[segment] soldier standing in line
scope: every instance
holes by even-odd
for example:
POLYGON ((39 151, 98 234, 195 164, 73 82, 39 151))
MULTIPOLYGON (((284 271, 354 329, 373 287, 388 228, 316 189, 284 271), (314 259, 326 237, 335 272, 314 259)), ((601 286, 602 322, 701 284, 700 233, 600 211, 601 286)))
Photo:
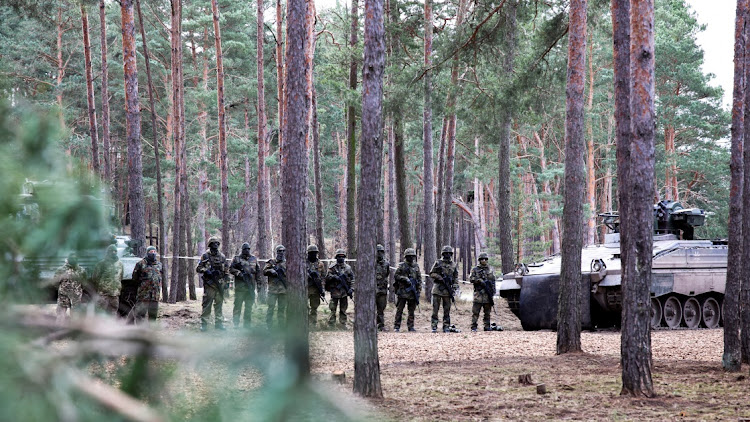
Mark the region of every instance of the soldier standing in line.
POLYGON ((260 288, 260 271, 257 258, 250 253, 250 247, 249 243, 243 243, 241 250, 241 254, 234 257, 229 269, 235 280, 235 291, 233 311, 233 324, 235 328, 239 328, 243 304, 245 308, 243 322, 244 329, 250 328, 252 313, 252 308, 254 304, 256 295, 256 289, 260 288))
POLYGON ((287 298, 287 279, 286 270, 285 247, 279 244, 275 249, 276 257, 267 261, 263 272, 267 277, 268 281, 267 308, 266 322, 269 329, 272 325, 273 315, 277 304, 278 305, 277 322, 278 326, 284 328, 286 320, 287 298))
POLYGON ((309 245, 307 248, 307 272, 309 308, 309 324, 311 329, 317 328, 317 310, 320 305, 321 300, 325 300, 325 295, 324 284, 327 273, 326 264, 318 259, 319 250, 316 245, 309 245))
POLYGON ((388 286, 390 271, 390 263, 385 258, 385 250, 382 244, 378 244, 376 248, 377 250, 377 257, 375 265, 376 285, 376 291, 377 329, 380 331, 385 331, 384 320, 384 311, 387 304, 388 286))
POLYGON ((454 300, 453 296, 458 287, 458 272, 456 266, 452 261, 453 249, 451 246, 447 245, 442 248, 442 259, 435 262, 430 272, 430 276, 435 281, 432 292, 432 299, 433 311, 431 321, 432 332, 437 332, 438 318, 439 309, 442 303, 443 309, 443 332, 451 332, 450 313, 451 301, 454 300))
POLYGON ((404 262, 400 263, 395 274, 395 283, 397 299, 396 311, 394 325, 394 331, 399 332, 401 325, 404 306, 408 307, 407 327, 410 332, 417 331, 414 327, 415 309, 419 303, 422 287, 422 276, 416 259, 417 257, 414 248, 407 248, 404 253, 404 262))
POLYGON ((115 245, 109 245, 106 252, 104 259, 97 263, 93 271, 92 281, 99 297, 99 305, 104 312, 116 316, 119 306, 119 297, 122 286, 123 271, 124 271, 122 263, 117 255, 117 249, 115 245))
POLYGON ((488 264, 488 254, 483 252, 478 257, 479 265, 471 269, 470 281, 474 286, 474 291, 472 311, 472 321, 471 330, 476 333, 480 311, 484 311, 483 323, 484 327, 484 331, 491 331, 490 321, 491 321, 490 313, 491 309, 494 304, 493 298, 495 291, 495 275, 493 270, 488 264))
POLYGON ((217 237, 211 237, 208 241, 209 250, 203 254, 199 263, 196 268, 196 272, 202 275, 204 288, 202 304, 201 323, 200 331, 206 331, 211 311, 211 306, 213 303, 215 327, 218 330, 225 330, 223 323, 223 313, 222 309, 224 298, 224 282, 228 273, 228 267, 226 258, 219 250, 220 242, 217 237))
POLYGON ((57 269, 54 275, 53 282, 58 285, 58 293, 56 313, 58 323, 67 321, 76 309, 80 306, 82 295, 82 285, 87 278, 86 270, 78 265, 77 253, 70 253, 65 263, 57 269), (68 315, 68 309, 70 309, 70 315, 68 315))
POLYGON ((149 246, 146 250, 146 256, 135 265, 132 276, 133 281, 138 284, 137 297, 137 301, 128 320, 129 322, 134 321, 137 323, 143 320, 147 313, 149 321, 156 321, 158 312, 158 305, 160 298, 163 275, 162 263, 157 260, 157 251, 155 247, 149 246))
POLYGON ((336 319, 336 311, 338 306, 339 314, 339 324, 346 329, 347 318, 346 311, 348 307, 348 298, 353 298, 354 274, 350 266, 345 263, 346 253, 343 249, 338 249, 335 254, 336 262, 329 267, 328 274, 326 278, 326 289, 331 293, 331 299, 329 303, 329 308, 331 312, 328 323, 330 329, 334 326, 336 319))

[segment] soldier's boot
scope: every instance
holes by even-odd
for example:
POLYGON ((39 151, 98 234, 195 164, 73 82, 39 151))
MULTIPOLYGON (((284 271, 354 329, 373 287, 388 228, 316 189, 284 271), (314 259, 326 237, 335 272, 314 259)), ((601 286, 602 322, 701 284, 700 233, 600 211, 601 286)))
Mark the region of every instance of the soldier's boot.
POLYGON ((200 331, 202 332, 206 332, 207 330, 207 324, 203 324, 203 322, 200 327, 200 331))
POLYGON ((215 325, 215 329, 218 330, 222 331, 226 331, 226 329, 223 324, 222 322, 216 322, 215 325))
POLYGON ((416 332, 417 330, 413 327, 409 327, 408 330, 410 332, 416 332))

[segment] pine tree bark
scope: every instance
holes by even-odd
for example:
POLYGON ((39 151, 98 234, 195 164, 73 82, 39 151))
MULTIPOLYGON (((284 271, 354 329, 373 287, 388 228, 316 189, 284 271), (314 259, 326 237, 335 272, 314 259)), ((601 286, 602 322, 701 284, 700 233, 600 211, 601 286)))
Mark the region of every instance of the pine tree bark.
POLYGON ((650 397, 655 395, 652 379, 652 362, 650 328, 650 293, 653 241, 653 213, 652 202, 654 195, 654 150, 655 116, 654 102, 655 92, 654 59, 654 0, 632 0, 631 5, 630 21, 631 35, 630 42, 631 86, 630 105, 631 124, 629 177, 627 184, 629 205, 626 225, 627 241, 628 269, 624 272, 622 301, 623 305, 621 337, 622 394, 650 397))
POLYGON ((169 303, 175 303, 177 299, 177 294, 180 275, 179 255, 180 247, 180 236, 183 232, 181 212, 182 208, 181 185, 182 179, 180 175, 182 156, 181 151, 183 147, 184 139, 182 120, 182 109, 181 104, 183 87, 180 76, 182 63, 181 50, 181 22, 182 0, 171 0, 171 71, 172 93, 172 110, 173 126, 172 131, 174 150, 175 169, 174 188, 174 207, 172 233, 173 237, 172 245, 171 282, 170 280, 169 303))
POLYGON ((360 251, 356 268, 357 290, 357 300, 355 308, 354 339, 355 350, 354 363, 355 372, 353 386, 354 392, 365 397, 383 398, 380 376, 376 322, 373 318, 375 311, 375 292, 376 286, 375 275, 372 270, 375 264, 377 227, 382 161, 382 114, 383 76, 385 65, 385 31, 383 23, 383 0, 365 0, 364 50, 362 104, 361 179, 359 193, 359 217, 357 250, 360 251))
POLYGON ((743 265, 743 224, 742 220, 744 167, 743 159, 744 133, 744 93, 743 89, 745 74, 744 58, 745 54, 744 32, 745 18, 748 7, 748 0, 738 0, 736 8, 734 56, 734 76, 731 139, 731 149, 730 168, 731 178, 729 204, 728 245, 728 252, 725 294, 723 303, 724 335, 724 350, 722 360, 723 369, 734 373, 741 369, 740 300, 743 265))
MULTIPOLYGON (((284 118, 284 71, 283 33, 282 24, 283 20, 282 5, 281 0, 276 0, 276 39, 275 52, 277 80, 278 115, 278 143, 280 151, 279 157, 283 154, 284 136, 285 130, 283 126, 285 121, 284 118)), ((270 174, 269 181, 270 183, 270 174)))
MULTIPOLYGON (((201 100, 198 104, 198 113, 199 133, 201 142, 199 149, 199 158, 201 164, 198 169, 198 208, 196 221, 198 232, 197 249, 200 253, 206 250, 206 243, 208 236, 206 229, 206 221, 208 209, 204 196, 205 192, 209 189, 207 171, 204 163, 206 163, 209 155, 208 148, 208 138, 207 134, 208 114, 205 103, 201 100)), ((209 66, 207 54, 202 54, 202 91, 208 92, 209 66)), ((208 29, 204 26, 203 35, 203 50, 208 52, 208 29)), ((196 68, 196 76, 198 73, 196 68)))
POLYGON ((310 364, 307 313, 307 284, 305 267, 307 238, 306 233, 306 218, 308 178, 307 139, 309 130, 310 92, 309 85, 309 74, 312 70, 312 64, 309 60, 308 53, 310 38, 309 26, 313 24, 314 14, 311 0, 288 0, 286 36, 287 44, 285 60, 286 68, 284 103, 284 147, 282 151, 282 240, 287 252, 288 298, 286 352, 288 359, 296 363, 300 382, 308 377, 310 372, 310 364))
POLYGON ((433 160, 432 123, 432 73, 430 69, 432 65, 432 46, 433 16, 431 0, 425 0, 424 9, 425 28, 424 45, 424 66, 426 70, 424 77, 423 139, 423 188, 424 202, 423 238, 424 248, 423 257, 425 264, 435 262, 437 258, 435 234, 435 216, 433 196, 433 160))
MULTIPOLYGON (((346 216, 347 234, 347 246, 350 257, 356 258, 356 219, 355 215, 356 211, 356 124, 356 111, 354 103, 350 103, 347 109, 347 210, 346 216)), ((357 73, 358 67, 356 55, 355 53, 358 41, 358 0, 352 0, 351 7, 350 48, 351 52, 349 70, 349 88, 352 93, 356 92, 357 88, 357 73)))
POLYGON ((126 136, 128 148, 128 189, 131 237, 138 242, 135 252, 137 256, 145 255, 145 207, 142 180, 142 161, 141 128, 136 58, 134 13, 132 0, 122 0, 121 8, 125 95, 126 111, 126 136))
POLYGON ((596 172, 595 161, 595 146, 593 130, 593 106, 595 81, 595 77, 593 63, 593 38, 591 38, 588 48, 589 59, 588 62, 588 80, 589 84, 587 102, 587 111, 588 115, 586 121, 587 140, 586 159, 586 201, 589 207, 587 221, 585 245, 590 245, 594 244, 596 240, 596 172))
POLYGON ((102 123, 103 158, 104 166, 104 178, 107 183, 112 183, 112 178, 110 158, 110 127, 109 106, 108 83, 108 67, 107 50, 106 27, 106 8, 104 0, 99 0, 101 60, 101 77, 102 115, 101 119, 102 123))
POLYGON ((85 4, 81 3, 80 5, 84 53, 85 75, 86 81, 89 130, 91 141, 91 163, 94 172, 101 176, 100 172, 99 157, 98 134, 95 99, 93 80, 91 54, 91 47, 89 35, 89 26, 88 15, 85 4))
POLYGON ((413 246, 413 239, 411 235, 409 222, 410 216, 406 185, 407 183, 407 178, 405 169, 404 134, 403 122, 400 110, 394 112, 393 116, 395 175, 397 208, 398 216, 400 244, 402 251, 413 246))
POLYGON ((323 198, 320 162, 320 150, 319 127, 317 109, 317 94, 313 86, 312 105, 312 125, 311 125, 313 144, 313 162, 315 193, 316 236, 316 242, 320 254, 320 258, 325 259, 326 255, 324 232, 323 225, 324 221, 323 214, 323 198))
MULTIPOLYGON (((400 255, 396 247, 396 220, 395 191, 394 186, 395 182, 394 147, 394 142, 393 129, 392 126, 388 129, 388 141, 389 145, 388 154, 387 193, 388 197, 387 206, 387 232, 388 244, 389 262, 396 263, 400 255)), ((389 287, 388 299, 390 303, 395 303, 396 299, 395 294, 395 289, 389 287)), ((395 272, 391 270, 389 286, 393 286, 395 279, 395 272)))
MULTIPOLYGON (((510 155, 511 135, 510 130, 513 116, 511 107, 504 107, 500 115, 498 159, 499 164, 498 185, 498 235, 500 246, 502 274, 506 274, 512 272, 514 268, 513 241, 512 237, 511 190, 510 155)), ((516 17, 517 3, 514 1, 509 4, 506 27, 507 51, 503 66, 507 75, 512 75, 514 66, 516 27, 516 17)))
MULTIPOLYGON (((436 178, 436 223, 436 251, 441 250, 443 243, 443 208, 442 208, 444 192, 444 179, 445 153, 447 126, 448 122, 447 118, 443 117, 438 158, 438 166, 436 178)), ((426 297, 431 296, 430 289, 426 288, 426 297)), ((428 283, 433 283, 428 277, 428 283)))
POLYGON ((581 287, 581 253, 583 245, 583 207, 585 180, 584 163, 585 146, 584 131, 584 105, 583 101, 585 70, 586 44, 586 18, 587 0, 572 0, 570 4, 570 13, 567 78, 566 88, 565 181, 563 221, 562 256, 558 305, 557 346, 557 354, 562 354, 581 351, 580 291, 581 287))
POLYGON ((217 97, 218 119, 218 130, 220 161, 221 185, 221 195, 222 209, 221 213, 222 227, 221 231, 222 235, 222 248, 225 255, 229 256, 230 247, 229 228, 228 176, 227 152, 226 137, 226 120, 224 100, 224 73, 219 11, 218 7, 217 0, 211 0, 214 32, 216 55, 217 77, 217 97))
POLYGON ((139 23, 139 29, 141 34, 143 50, 147 79, 153 141, 154 149, 156 180, 159 236, 160 258, 163 269, 163 277, 165 281, 162 284, 162 300, 167 302, 168 294, 168 286, 166 282, 168 278, 167 262, 165 257, 167 254, 167 233, 165 224, 162 187, 159 146, 159 140, 157 132, 157 127, 155 105, 153 90, 153 83, 150 68, 150 55, 147 45, 145 32, 140 4, 140 0, 136 0, 135 2, 139 23))
POLYGON ((257 254, 261 257, 269 257, 271 252, 269 222, 269 179, 268 172, 265 162, 268 152, 267 126, 264 81, 264 0, 257 0, 257 19, 256 23, 257 39, 257 83, 258 119, 257 133, 258 145, 258 174, 257 178, 258 228, 257 254))
MULTIPOLYGON (((747 265, 743 265, 739 307, 740 311, 741 351, 741 357, 742 363, 750 363, 750 269, 747 265)), ((746 236, 750 231, 750 171, 744 171, 743 178, 742 224, 743 244, 742 250, 743 258, 740 262, 746 262, 750 254, 750 236, 746 236)), ((750 138, 750 124, 744 124, 744 122, 750 122, 750 74, 750 53, 745 50, 744 59, 744 92, 743 130, 743 142, 750 138)), ((744 15, 745 25, 744 31, 746 50, 750 36, 750 4, 747 5, 744 15)), ((743 147, 743 163, 744 169, 750 169, 750 145, 743 147)))

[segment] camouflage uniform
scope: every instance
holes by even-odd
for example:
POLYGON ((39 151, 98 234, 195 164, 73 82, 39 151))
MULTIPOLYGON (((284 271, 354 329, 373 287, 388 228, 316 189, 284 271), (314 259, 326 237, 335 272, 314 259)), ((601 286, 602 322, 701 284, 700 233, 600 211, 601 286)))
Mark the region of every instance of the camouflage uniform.
POLYGON ((445 246, 442 251, 443 255, 443 259, 436 261, 433 266, 430 272, 430 277, 435 280, 432 291, 432 301, 433 311, 431 319, 431 327, 433 332, 437 330, 439 309, 442 303, 443 309, 443 331, 448 333, 450 325, 451 292, 458 290, 458 272, 456 266, 452 260, 453 249, 449 246, 445 246), (452 279, 448 287, 443 283, 444 275, 448 275, 452 279), (452 291, 447 290, 450 288, 452 291))
POLYGON ((99 305, 105 313, 116 315, 119 307, 119 297, 122 286, 123 271, 123 263, 118 259, 116 246, 110 245, 107 249, 107 253, 104 259, 97 263, 93 271, 92 282, 99 296, 99 305))
POLYGON ((308 283, 307 285, 309 304, 309 325, 314 328, 317 324, 317 311, 321 301, 321 295, 325 295, 324 285, 327 272, 327 268, 324 262, 317 259, 318 248, 314 244, 307 247, 308 259, 306 262, 307 278, 308 283), (314 282, 312 274, 317 274, 316 277, 322 291, 319 291, 314 282), (314 256, 314 260, 310 259, 314 256))
POLYGON ((277 304, 278 306, 277 321, 278 327, 284 327, 286 322, 287 294, 287 288, 286 261, 283 255, 285 251, 285 247, 279 244, 276 248, 276 258, 269 259, 264 267, 263 273, 267 276, 268 284, 267 310, 266 321, 268 327, 271 329, 274 312, 277 304))
POLYGON ((224 329, 223 324, 223 312, 222 308, 224 299, 224 284, 225 280, 228 276, 228 267, 225 255, 218 250, 220 243, 217 237, 210 237, 208 243, 209 249, 213 245, 217 245, 203 254, 199 263, 196 268, 197 273, 202 274, 204 291, 202 302, 201 325, 201 330, 206 330, 211 312, 212 303, 214 310, 214 322, 217 329, 224 329), (211 276, 205 274, 210 268, 211 276))
POLYGON ((57 269, 54 276, 54 281, 58 285, 57 311, 58 319, 67 318, 67 309, 71 309, 71 313, 80 306, 82 294, 82 284, 87 279, 87 275, 85 269, 76 264, 74 265, 67 262, 57 269))
POLYGON ((480 264, 472 269, 470 277, 470 281, 474 286, 474 291, 472 311, 472 331, 477 329, 479 314, 482 309, 484 312, 483 323, 485 332, 490 330, 490 313, 492 305, 492 297, 488 295, 485 289, 485 281, 491 286, 490 292, 494 295, 495 285, 495 275, 493 269, 487 265, 486 259, 483 263, 481 257, 487 254, 480 254, 480 264))
POLYGON ((235 293, 233 311, 233 323, 235 327, 239 327, 240 317, 244 303, 245 308, 243 322, 245 328, 249 328, 251 322, 252 310, 255 301, 256 291, 260 286, 260 269, 256 257, 249 253, 250 247, 246 242, 242 247, 242 253, 234 257, 229 269, 230 273, 235 277, 235 293))
POLYGON ((408 309, 407 326, 410 331, 415 331, 414 326, 415 312, 422 289, 422 276, 418 265, 416 261, 416 254, 414 249, 410 248, 405 251, 405 259, 410 256, 414 257, 411 263, 407 261, 401 262, 395 273, 395 283, 397 299, 396 311, 394 325, 394 330, 400 330, 403 312, 405 305, 408 309), (410 290, 411 286, 411 279, 416 280, 416 294, 410 290))
POLYGON ((390 264, 384 257, 384 249, 382 245, 377 245, 377 250, 378 256, 375 264, 376 286, 376 309, 377 315, 376 319, 377 323, 377 328, 382 331, 384 328, 384 311, 387 305, 388 286, 390 271, 390 264))
MULTIPOLYGON (((344 278, 346 282, 353 291, 354 287, 354 274, 351 268, 348 264, 335 262, 329 268, 325 286, 326 290, 330 292, 331 298, 329 304, 329 308, 331 312, 328 323, 329 326, 334 326, 336 319, 336 311, 338 306, 339 314, 339 324, 345 326, 347 321, 346 311, 348 307, 348 299, 347 290, 338 287, 341 281, 339 277, 344 278)), ((336 253, 336 257, 345 257, 346 255, 344 251, 340 249, 336 253)))
POLYGON ((163 270, 161 262, 155 259, 151 262, 148 258, 148 251, 155 250, 152 246, 147 249, 147 257, 138 262, 134 268, 132 276, 133 282, 138 283, 137 298, 137 302, 133 310, 134 314, 131 320, 140 321, 148 314, 149 320, 156 320, 158 312, 158 304, 160 299, 161 289, 161 285, 163 281, 163 270))

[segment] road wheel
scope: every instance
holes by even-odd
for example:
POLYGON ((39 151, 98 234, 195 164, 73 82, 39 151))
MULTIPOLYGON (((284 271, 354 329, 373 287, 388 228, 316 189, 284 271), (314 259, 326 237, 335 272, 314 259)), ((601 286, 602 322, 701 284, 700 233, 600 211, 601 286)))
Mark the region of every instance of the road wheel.
POLYGON ((650 323, 652 328, 660 327, 661 325, 663 312, 662 308, 661 303, 658 298, 651 298, 651 316, 650 323))
POLYGON ((702 307, 702 317, 704 324, 707 328, 718 328, 720 324, 721 312, 719 304, 717 300, 713 297, 709 297, 703 300, 702 307))
POLYGON ((701 318, 701 307, 698 301, 695 297, 691 297, 686 299, 683 305, 683 316, 684 322, 687 327, 691 329, 695 329, 700 326, 701 318))
POLYGON ((674 296, 670 296, 664 301, 663 312, 664 321, 669 328, 678 328, 682 320, 682 307, 680 301, 674 296))

